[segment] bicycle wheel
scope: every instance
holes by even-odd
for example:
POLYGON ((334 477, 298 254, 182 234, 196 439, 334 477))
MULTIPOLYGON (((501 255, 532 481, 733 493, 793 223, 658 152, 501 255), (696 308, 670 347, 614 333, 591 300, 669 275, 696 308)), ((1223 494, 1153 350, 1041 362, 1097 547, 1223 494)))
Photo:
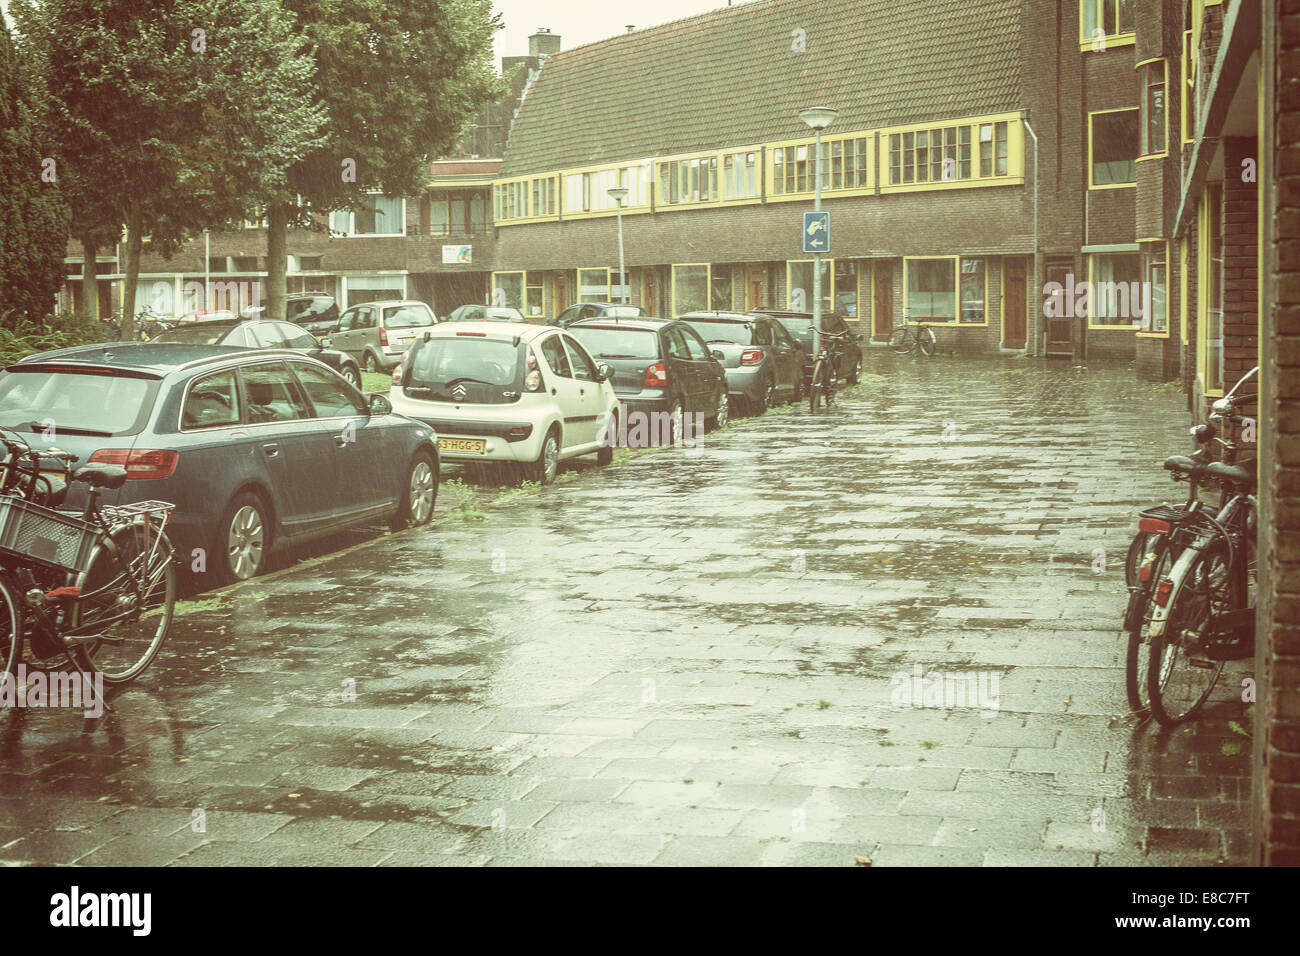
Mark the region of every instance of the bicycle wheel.
POLYGON ((810 411, 814 413, 818 411, 819 403, 822 397, 824 365, 823 359, 818 359, 814 365, 808 391, 810 411))
POLYGON ((150 533, 150 552, 144 551, 144 529, 136 525, 117 532, 113 538, 118 554, 101 544, 92 554, 89 569, 76 579, 81 592, 70 620, 70 628, 82 635, 93 635, 95 639, 78 647, 81 663, 102 674, 105 684, 119 684, 131 681, 149 666, 165 639, 173 614, 176 592, 176 583, 172 545, 164 533, 150 533), (124 566, 135 579, 139 594, 128 579, 124 566))
MULTIPOLYGON (((1147 693, 1147 674, 1150 662, 1150 629, 1155 608, 1152 601, 1157 583, 1168 575, 1172 562, 1172 555, 1166 536, 1140 533, 1133 543, 1142 547, 1133 569, 1129 611, 1126 613, 1125 626, 1128 637, 1125 664, 1125 685, 1127 700, 1131 711, 1136 714, 1146 714, 1150 708, 1147 693), (1148 570, 1145 581, 1139 580, 1139 570, 1144 563, 1148 570)), ((1135 549, 1130 546, 1130 558, 1135 549)))
POLYGON ((894 329, 889 340, 889 348, 897 354, 907 354, 915 347, 916 341, 911 328, 907 326, 901 326, 894 329))
POLYGON ((918 341, 921 351, 927 356, 933 356, 935 352, 937 343, 933 331, 927 326, 923 326, 918 334, 918 341))
POLYGON ((23 655, 22 608, 17 592, 12 583, 6 577, 0 577, 0 668, 0 680, 5 684, 0 689, 0 709, 6 708, 8 703, 16 700, 17 669, 23 655))
POLYGON ((1198 656, 1197 644, 1208 628, 1211 615, 1239 606, 1234 579, 1230 574, 1227 544, 1220 538, 1192 560, 1181 580, 1174 583, 1162 632, 1151 636, 1147 682, 1148 694, 1152 714, 1162 726, 1171 727, 1194 716, 1211 693, 1224 664, 1198 656))

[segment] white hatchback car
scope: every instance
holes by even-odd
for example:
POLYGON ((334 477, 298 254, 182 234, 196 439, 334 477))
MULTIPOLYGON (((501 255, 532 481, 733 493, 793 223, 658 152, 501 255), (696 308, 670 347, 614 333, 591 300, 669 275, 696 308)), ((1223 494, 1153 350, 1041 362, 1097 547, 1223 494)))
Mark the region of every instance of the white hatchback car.
POLYGON ((610 383, 611 367, 595 361, 574 337, 557 327, 497 322, 460 322, 436 325, 419 333, 394 375, 390 400, 395 412, 430 424, 435 430, 442 460, 456 462, 512 463, 522 467, 526 479, 549 485, 554 480, 560 461, 595 452, 601 465, 612 459, 612 442, 604 439, 607 423, 615 421, 619 402, 610 383))

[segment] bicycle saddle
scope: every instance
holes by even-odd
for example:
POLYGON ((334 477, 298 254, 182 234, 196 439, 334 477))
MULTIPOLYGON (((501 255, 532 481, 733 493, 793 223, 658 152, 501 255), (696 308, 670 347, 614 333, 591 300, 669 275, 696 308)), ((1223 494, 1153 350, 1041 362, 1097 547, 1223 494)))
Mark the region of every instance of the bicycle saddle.
POLYGON ((83 482, 92 486, 109 489, 118 489, 123 486, 127 478, 127 470, 121 466, 108 464, 88 464, 78 469, 72 476, 73 481, 83 482))
POLYGON ((1175 455, 1166 459, 1163 466, 1167 470, 1189 475, 1205 473, 1206 463, 1191 457, 1175 455))
POLYGON ((1250 487, 1254 487, 1256 483, 1256 476, 1254 470, 1255 461, 1251 459, 1235 464, 1227 464, 1220 462, 1211 462, 1205 469, 1206 475, 1214 479, 1224 481, 1228 483, 1250 487))

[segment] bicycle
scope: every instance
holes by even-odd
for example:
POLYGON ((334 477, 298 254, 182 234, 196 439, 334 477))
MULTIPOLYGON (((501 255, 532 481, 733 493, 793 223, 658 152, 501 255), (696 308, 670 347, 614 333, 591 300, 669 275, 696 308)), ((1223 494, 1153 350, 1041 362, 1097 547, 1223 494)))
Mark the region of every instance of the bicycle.
POLYGON ((122 466, 92 463, 72 471, 78 456, 55 449, 35 451, 20 437, 15 441, 0 435, 5 457, 0 466, 0 666, 0 680, 14 680, 26 645, 40 668, 66 661, 76 672, 97 672, 108 685, 126 684, 140 675, 156 657, 170 628, 176 597, 174 550, 164 530, 174 504, 158 501, 110 506, 99 503, 101 491, 121 488, 128 475, 122 466), (82 512, 56 510, 74 481, 90 486, 82 512))
MULTIPOLYGON (((1226 661, 1249 658, 1254 652, 1254 546, 1257 527, 1254 459, 1237 462, 1210 462, 1201 467, 1204 477, 1222 488, 1220 509, 1212 516, 1204 507, 1170 525, 1169 572, 1159 578, 1150 598, 1149 649, 1146 683, 1151 713, 1163 727, 1171 727, 1196 715, 1209 697, 1226 661)), ((1235 394, 1258 371, 1257 367, 1242 378, 1226 396, 1213 402, 1210 428, 1223 421, 1240 426, 1244 420, 1238 411, 1256 396, 1235 394)), ((1227 457, 1236 458, 1237 444, 1220 438, 1227 457)))
POLYGON ((908 354, 919 348, 921 352, 927 356, 934 356, 937 344, 935 336, 930 326, 909 324, 909 310, 903 309, 903 324, 894 329, 889 340, 889 347, 897 354, 908 354))
POLYGON ((823 331, 820 333, 821 349, 812 370, 809 385, 809 397, 810 411, 816 413, 823 398, 828 411, 834 401, 834 394, 838 373, 839 351, 838 342, 848 336, 849 332, 831 333, 823 331))

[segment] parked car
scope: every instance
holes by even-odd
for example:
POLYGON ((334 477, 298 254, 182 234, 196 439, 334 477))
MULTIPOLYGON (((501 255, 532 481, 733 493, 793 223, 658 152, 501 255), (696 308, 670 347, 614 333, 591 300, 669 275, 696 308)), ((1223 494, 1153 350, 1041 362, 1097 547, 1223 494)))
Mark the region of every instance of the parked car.
POLYGON ((390 397, 395 411, 426 423, 437 432, 440 452, 445 461, 510 464, 522 471, 526 479, 548 485, 554 480, 560 461, 595 452, 601 465, 612 459, 613 444, 602 441, 602 430, 616 413, 619 402, 608 380, 613 373, 611 366, 596 363, 574 337, 554 327, 514 323, 484 322, 480 323, 445 323, 425 331, 413 344, 395 378, 390 397))
MULTIPOLYGON (((340 317, 339 309, 335 297, 323 292, 290 293, 286 298, 286 320, 299 325, 314 336, 321 337, 337 330, 340 317)), ((248 307, 241 311, 240 316, 247 319, 259 319, 264 317, 266 307, 259 305, 248 307)))
POLYGON ((554 325, 564 327, 581 320, 598 317, 613 317, 628 318, 648 315, 642 307, 622 303, 600 302, 577 302, 565 309, 555 320, 554 325))
POLYGON ((442 321, 449 322, 474 321, 489 321, 526 322, 525 316, 517 309, 506 307, 469 304, 458 307, 442 321))
MULTIPOLYGON (((53 421, 58 447, 88 462, 123 465, 129 474, 123 488, 103 493, 105 505, 157 499, 175 503, 167 528, 181 566, 200 573, 200 582, 225 582, 248 578, 263 570, 272 552, 352 526, 386 520, 395 528, 428 523, 436 498, 440 458, 430 426, 394 414, 382 394, 365 399, 326 364, 291 350, 257 351, 218 346, 122 342, 111 346, 81 346, 28 356, 0 373, 0 423, 21 433, 38 448, 47 425, 53 421)), ((85 485, 72 484, 66 507, 84 507, 85 485)))
POLYGON ((179 327, 160 334, 152 339, 153 343, 168 344, 217 345, 257 348, 291 349, 308 354, 330 366, 355 388, 361 389, 361 377, 357 363, 344 353, 326 348, 313 336, 296 324, 272 320, 243 321, 234 319, 207 321, 179 327))
POLYGON ((622 407, 620 414, 632 424, 635 413, 670 415, 673 422, 679 421, 682 414, 703 416, 707 427, 723 427, 729 418, 728 387, 723 366, 696 332, 686 322, 646 317, 630 318, 595 318, 582 320, 569 326, 567 331, 583 345, 597 360, 608 364, 613 370, 611 382, 622 407))
POLYGON ((238 318, 235 313, 229 310, 193 310, 182 315, 175 321, 180 324, 222 319, 233 319, 238 318))
POLYGON ((698 332, 724 367, 730 395, 756 413, 761 413, 778 397, 796 401, 802 397, 804 384, 802 371, 804 359, 802 350, 778 322, 765 316, 734 312, 702 311, 685 314, 680 318, 698 332))
POLYGON ((428 304, 412 300, 387 300, 366 303, 348 308, 340 317, 338 331, 328 337, 327 346, 346 353, 366 371, 389 370, 400 364, 407 349, 422 331, 435 325, 439 321, 428 304))
MULTIPOLYGON (((842 317, 837 314, 822 314, 822 329, 835 334, 848 332, 848 336, 839 340, 840 357, 838 371, 848 384, 855 384, 859 381, 862 365, 861 334, 852 332, 842 317)), ((755 310, 755 315, 767 315, 777 320, 804 350, 804 383, 810 380, 815 357, 812 353, 812 324, 813 316, 811 312, 769 309, 755 310)))

